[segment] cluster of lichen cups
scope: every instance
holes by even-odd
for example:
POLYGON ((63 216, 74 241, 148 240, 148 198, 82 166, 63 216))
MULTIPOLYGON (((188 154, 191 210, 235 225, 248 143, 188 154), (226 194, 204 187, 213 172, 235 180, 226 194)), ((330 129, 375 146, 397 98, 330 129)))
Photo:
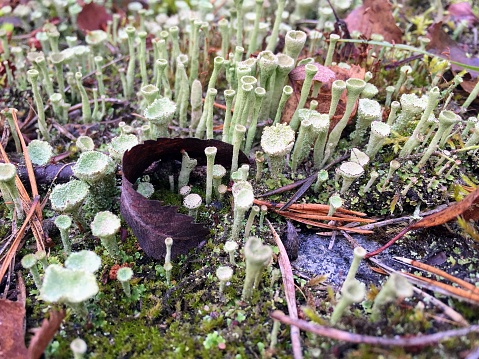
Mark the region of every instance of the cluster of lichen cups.
MULTIPOLYGON (((22 262, 31 272, 43 300, 68 303, 84 314, 78 304, 96 294, 98 290, 91 267, 70 267, 73 256, 71 240, 72 220, 85 232, 90 227, 93 235, 99 238, 110 256, 118 261, 120 254, 115 236, 121 221, 111 210, 117 191, 115 173, 125 151, 146 140, 187 134, 204 139, 220 138, 234 146, 230 177, 234 182, 232 190, 234 211, 228 240, 223 246, 229 257, 229 265, 218 267, 219 293, 223 294, 236 266, 235 252, 244 238, 248 238, 256 215, 260 212, 260 228, 266 212, 255 206, 253 186, 248 180, 249 166, 238 167, 239 150, 245 150, 247 155, 256 150, 255 144, 260 139, 261 151, 256 152, 256 181, 262 181, 265 156, 268 164, 268 176, 282 179, 290 167, 292 179, 307 161, 319 172, 313 192, 319 192, 333 182, 333 190, 329 192, 330 216, 346 202, 342 199, 360 177, 369 177, 357 193, 362 196, 371 191, 384 192, 400 166, 416 167, 416 172, 430 163, 436 175, 449 174, 458 169, 457 159, 444 152, 452 140, 470 153, 479 142, 479 124, 475 118, 464 121, 448 109, 435 114, 438 103, 446 98, 435 85, 426 94, 402 93, 412 67, 402 66, 397 84, 388 87, 385 107, 373 99, 378 93, 369 74, 363 79, 334 80, 331 84, 331 105, 327 113, 317 112, 315 100, 306 106, 309 95, 323 90, 315 76, 318 71, 315 58, 302 59, 297 65, 304 65, 305 79, 290 123, 281 123, 282 112, 294 90, 286 82, 289 73, 294 69, 305 46, 310 54, 324 41, 311 35, 308 46, 306 32, 280 29, 282 16, 276 16, 271 35, 267 39, 259 21, 262 8, 258 7, 253 27, 247 29, 250 41, 243 41, 242 20, 236 27, 235 48, 229 49, 235 27, 225 17, 216 25, 207 22, 207 12, 198 11, 196 20, 177 18, 178 24, 156 24, 141 17, 137 28, 134 18, 129 18, 126 27, 119 29, 119 17, 114 17, 108 31, 91 31, 85 39, 88 46, 78 44, 76 37, 66 38, 67 48, 59 52, 60 27, 50 24, 37 36, 44 52, 29 52, 25 57, 21 48, 11 52, 17 70, 25 69, 24 57, 32 65, 28 71, 8 73, 9 81, 24 90, 30 83, 37 112, 39 136, 45 141, 32 141, 28 148, 33 164, 42 165, 49 161, 53 149, 47 144, 51 137, 43 99, 48 97, 52 115, 60 124, 68 123, 69 100, 81 103, 82 121, 88 123, 102 119, 107 112, 107 89, 104 72, 107 55, 101 46, 107 41, 129 53, 126 68, 110 64, 120 77, 124 100, 138 100, 144 118, 133 126, 123 124, 119 126, 120 134, 108 144, 109 155, 95 150, 91 139, 82 135, 76 147, 82 152, 73 169, 76 179, 54 187, 50 195, 51 207, 61 214, 55 219, 67 258, 64 267, 54 264, 47 266, 42 285, 34 257, 26 256, 22 262), (208 34, 213 25, 219 28, 222 39, 206 89, 199 80, 201 62, 209 62, 200 50, 207 54, 208 34), (389 143, 403 143, 398 157, 387 160, 388 171, 381 183, 375 184, 385 166, 373 161, 389 143), (221 136, 215 135, 214 116, 220 114, 215 108, 215 99, 222 87, 226 105, 221 136), (59 280, 65 281, 73 293, 80 278, 86 282, 83 296, 71 296, 53 285, 59 280), (335 167, 335 176, 320 168, 334 162, 347 141, 349 158, 335 167), (343 133, 357 106, 356 127, 349 141, 343 138, 343 133), (82 81, 89 72, 94 73, 97 87, 88 91, 82 81), (280 30, 285 38, 284 53, 273 54, 280 30), (262 39, 268 42, 267 49, 252 57, 262 39), (338 114, 337 106, 345 93, 347 98, 344 112, 338 114), (147 33, 154 34, 153 51, 146 47, 147 33), (191 28, 180 38, 178 25, 191 28), (336 114, 340 119, 329 133, 330 123, 336 114), (274 122, 261 130, 262 123, 269 118, 274 122), (382 122, 384 109, 389 111, 387 122, 382 122), (65 79, 70 89, 70 98, 65 93, 65 79), (147 66, 149 57, 153 59, 153 66, 147 66), (459 134, 457 123, 465 126, 459 134), (141 86, 137 86, 136 77, 141 78, 141 86), (249 210, 250 214, 245 227, 244 221, 249 210), (431 156, 440 156, 435 164, 431 156)), ((252 288, 258 288, 262 270, 271 260, 271 249, 255 236, 245 241, 246 276, 242 298, 248 301, 252 296, 252 288)), ((222 201, 227 188, 222 182, 226 175, 225 167, 214 163, 217 148, 209 147, 205 150, 207 165, 204 202, 209 205, 214 199, 222 201)), ((190 193, 189 177, 197 162, 184 152, 177 188, 190 215, 196 220, 204 200, 199 193, 190 193)), ((15 166, 0 163, 0 190, 11 211, 20 219, 25 216, 15 182, 15 166)), ((331 318, 333 323, 338 321, 347 306, 364 298, 364 287, 349 273, 341 291, 342 297, 331 318)), ((389 282, 400 282, 394 273, 377 298, 372 312, 376 320, 379 307, 393 298, 389 282)), ((132 293, 128 283, 133 272, 124 266, 117 275, 127 296, 132 293)), ((324 66, 331 66, 338 38, 331 35, 324 66)), ((164 267, 169 285, 172 265, 169 253, 174 240, 170 238, 164 267)), ((332 15, 321 6, 317 30, 322 30, 332 15)), ((137 189, 147 197, 154 191, 149 182, 140 182, 137 189)), ((404 197, 417 183, 411 179, 399 193, 404 197)), ((298 4, 291 18, 302 19, 305 13, 298 4)), ((237 19, 243 14, 242 1, 235 2, 237 19)), ((69 9, 73 26, 78 9, 72 4, 69 9)), ((4 61, 9 55, 9 47, 3 35, 4 61)), ((279 1, 278 12, 283 13, 285 1, 279 1)), ((18 135, 10 124, 17 148, 18 135)), ((465 110, 471 102, 471 96, 462 106, 465 110)), ((406 296, 407 290, 398 296, 406 296)))
MULTIPOLYGON (((366 290, 365 285, 355 278, 359 268, 361 261, 367 253, 365 249, 361 247, 356 247, 353 252, 353 259, 349 270, 340 290, 341 296, 335 307, 330 319, 331 323, 335 324, 341 319, 347 308, 353 304, 362 302, 366 294, 366 290)), ((370 320, 374 322, 381 319, 381 311, 386 304, 398 300, 413 296, 413 287, 403 275, 399 272, 392 272, 388 279, 374 299, 373 306, 371 311, 370 320)))

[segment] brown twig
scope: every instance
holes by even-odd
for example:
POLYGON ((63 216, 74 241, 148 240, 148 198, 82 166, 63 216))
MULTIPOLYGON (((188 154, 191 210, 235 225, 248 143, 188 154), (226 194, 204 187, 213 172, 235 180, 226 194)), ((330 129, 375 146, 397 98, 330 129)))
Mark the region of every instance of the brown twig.
POLYGON ((454 276, 437 268, 424 263, 406 258, 400 257, 392 257, 396 260, 400 262, 405 263, 413 267, 435 274, 444 278, 452 282, 457 284, 462 287, 471 291, 479 293, 479 288, 472 284, 454 276))
POLYGON ((26 229, 29 224, 30 219, 31 219, 35 212, 39 203, 39 198, 37 195, 34 200, 30 207, 29 211, 19 231, 18 231, 14 241, 2 263, 0 270, 0 279, 3 278, 11 262, 15 255, 20 242, 24 235, 26 229))
MULTIPOLYGON (((419 295, 426 299, 427 301, 441 309, 449 318, 456 322, 460 325, 465 326, 469 326, 469 323, 465 320, 463 316, 453 309, 441 301, 425 292, 419 288, 413 287, 414 292, 419 295)), ((397 271, 391 267, 388 266, 379 260, 375 258, 368 259, 373 263, 379 267, 375 267, 385 272, 381 274, 391 273, 395 272, 403 276, 406 276, 406 273, 397 271)), ((416 283, 418 283, 414 280, 411 280, 416 283)), ((429 288, 433 290, 435 288, 429 288)), ((409 279, 413 279, 408 277, 409 279)))
POLYGON ((352 343, 378 345, 381 346, 400 346, 404 347, 429 346, 450 338, 464 336, 471 333, 479 333, 479 325, 474 325, 464 328, 445 331, 427 335, 409 336, 390 338, 377 337, 352 333, 333 328, 320 325, 300 319, 295 319, 278 311, 274 311, 271 315, 272 318, 289 325, 294 326, 306 331, 333 339, 352 343))
MULTIPOLYGON (((279 236, 268 219, 266 221, 272 233, 280 252, 278 257, 278 261, 282 275, 283 282, 286 300, 290 317, 297 320, 298 316, 295 292, 295 287, 293 277, 292 268, 285 248, 279 236)), ((302 354, 299 330, 296 326, 292 326, 290 331, 294 358, 299 359, 303 357, 302 354)))
POLYGON ((374 256, 380 253, 389 247, 411 230, 412 229, 408 226, 401 231, 394 237, 391 240, 381 247, 371 252, 367 253, 365 257, 366 259, 374 256))

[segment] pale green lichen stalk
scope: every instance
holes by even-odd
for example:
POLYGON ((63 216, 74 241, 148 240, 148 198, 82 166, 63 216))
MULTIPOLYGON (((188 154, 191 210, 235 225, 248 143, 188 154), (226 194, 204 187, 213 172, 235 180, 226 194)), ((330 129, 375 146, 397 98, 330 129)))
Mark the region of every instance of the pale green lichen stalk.
POLYGON ((366 85, 366 82, 360 79, 351 78, 346 81, 347 95, 347 99, 346 108, 342 117, 330 133, 328 139, 322 164, 325 164, 334 152, 339 142, 342 133, 347 124, 352 113, 356 102, 360 95, 366 85))
POLYGON ((226 283, 232 278, 233 274, 233 270, 231 267, 225 266, 219 266, 216 271, 216 275, 219 281, 220 281, 219 292, 221 294, 223 294, 226 283))
POLYGON ((24 218, 23 204, 22 203, 18 189, 15 182, 17 173, 16 167, 12 164, 8 163, 0 163, 0 189, 5 202, 13 201, 13 203, 17 217, 20 220, 24 218))
POLYGON ((113 199, 117 192, 115 181, 115 163, 109 156, 97 151, 87 151, 82 153, 76 163, 72 168, 74 175, 78 178, 89 184, 89 189, 90 195, 88 198, 88 205, 92 211, 99 211, 111 209, 113 199))
POLYGON ((337 323, 344 313, 345 310, 352 304, 361 302, 364 298, 366 292, 364 284, 355 279, 351 279, 345 283, 341 290, 341 298, 335 307, 330 320, 332 324, 337 323))
POLYGON ((180 189, 185 186, 188 185, 190 176, 191 173, 196 166, 197 164, 197 160, 195 159, 190 158, 187 152, 183 150, 182 155, 182 163, 181 168, 178 179, 178 189, 180 189))
POLYGON ((65 253, 68 255, 71 253, 71 242, 69 236, 70 229, 72 224, 72 222, 71 218, 67 215, 61 215, 57 217, 56 217, 54 222, 55 226, 59 229, 62 242, 65 253))
POLYGON ((375 298, 374 303, 372 309, 371 318, 374 322, 380 319, 381 311, 382 306, 399 298, 405 298, 409 297, 413 295, 413 287, 408 281, 405 277, 398 273, 392 273, 375 298))
POLYGON ((263 244, 260 238, 256 237, 250 237, 246 242, 244 248, 244 252, 246 263, 246 275, 243 287, 242 296, 242 300, 247 301, 251 299, 253 292, 253 288, 255 284, 259 284, 263 269, 268 265, 272 258, 273 251, 271 247, 263 244))
POLYGON ((117 272, 117 278, 120 282, 124 292, 127 297, 131 297, 131 290, 130 281, 133 276, 133 271, 131 268, 127 267, 121 267, 117 272))
POLYGON ((251 207, 253 205, 254 197, 253 191, 247 188, 244 188, 239 190, 237 194, 234 195, 234 219, 232 229, 231 240, 238 241, 242 222, 244 220, 245 214, 251 207))
POLYGON ((102 244, 108 252, 111 257, 118 260, 120 253, 116 239, 116 235, 120 229, 121 223, 119 218, 114 214, 108 211, 103 211, 96 214, 91 225, 92 235, 100 238, 102 244))
POLYGON ((27 255, 23 257, 21 263, 24 268, 29 270, 33 278, 35 284, 38 289, 41 288, 42 284, 41 278, 38 269, 37 264, 37 260, 34 254, 27 254, 27 255))
POLYGON ((266 127, 263 131, 261 139, 261 146, 268 160, 271 176, 276 178, 282 174, 285 162, 285 158, 290 152, 294 145, 295 139, 295 132, 288 124, 277 124, 270 127, 266 127))
POLYGON ((353 260, 347 275, 344 281, 343 285, 343 289, 344 287, 348 281, 350 281, 354 279, 359 268, 360 263, 362 259, 363 259, 367 252, 364 248, 358 246, 354 249, 353 254, 353 260))

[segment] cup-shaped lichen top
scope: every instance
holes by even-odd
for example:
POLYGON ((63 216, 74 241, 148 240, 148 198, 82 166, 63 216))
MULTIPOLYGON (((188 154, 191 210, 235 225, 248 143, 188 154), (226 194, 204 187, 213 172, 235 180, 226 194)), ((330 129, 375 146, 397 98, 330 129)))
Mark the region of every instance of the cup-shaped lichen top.
POLYGON ((341 164, 341 165, 337 170, 338 174, 343 178, 343 181, 340 193, 342 194, 350 187, 354 180, 358 178, 363 175, 364 171, 363 167, 359 164, 355 162, 349 162, 345 162, 341 164))
POLYGON ((105 31, 99 30, 92 30, 94 31, 89 31, 85 38, 86 43, 92 46, 98 46, 100 45, 108 39, 108 35, 105 31))
POLYGON ((0 163, 0 181, 3 182, 7 182, 12 181, 15 179, 16 173, 16 168, 13 164, 5 163, 0 163))
POLYGON ((365 287, 363 283, 361 283, 355 279, 352 279, 346 283, 345 284, 341 290, 341 292, 342 296, 347 297, 347 301, 351 303, 356 303, 361 302, 364 298, 366 291, 365 287))
POLYGON ((92 273, 94 273, 100 268, 101 264, 101 259, 95 252, 87 250, 83 250, 78 252, 74 252, 70 254, 65 262, 65 267, 72 270, 80 270, 92 273))
POLYGON ((99 290, 94 274, 88 271, 67 269, 57 264, 52 264, 46 269, 43 281, 43 284, 40 290, 40 299, 50 302, 80 303, 91 298, 97 294, 99 290))
POLYGON ((114 214, 109 211, 103 211, 96 214, 94 219, 91 225, 92 234, 97 237, 101 238, 114 236, 119 230, 121 225, 120 219, 114 214))
POLYGON ((115 165, 111 158, 103 153, 96 151, 88 151, 82 153, 79 158, 75 166, 72 167, 73 172, 76 177, 89 183, 94 183, 102 179, 106 176, 113 173, 115 169, 115 165))
POLYGON ((377 319, 379 312, 379 307, 390 302, 395 300, 398 298, 406 298, 412 296, 414 292, 413 286, 409 283, 407 279, 398 273, 392 273, 374 300, 373 311, 373 319, 377 319))
POLYGON ((374 120, 381 120, 382 114, 381 106, 377 101, 363 98, 359 100, 358 105, 358 119, 363 122, 370 123, 374 120))
POLYGON ((150 105, 158 98, 159 94, 159 88, 156 86, 152 84, 148 84, 148 85, 143 86, 140 91, 142 95, 146 100, 148 105, 150 105))
POLYGON ((138 144, 138 138, 133 134, 122 134, 112 139, 109 145, 109 152, 112 158, 118 162, 122 162, 121 161, 125 152, 138 144))
POLYGON ((357 163, 363 167, 364 167, 369 163, 370 159, 370 157, 366 153, 361 151, 357 148, 352 148, 351 151, 349 161, 357 163))
POLYGON ((50 195, 50 199, 53 209, 57 211, 62 212, 69 213, 75 211, 82 204, 89 192, 89 186, 85 182, 78 180, 71 180, 69 182, 55 186, 50 195))
POLYGON ((91 151, 94 149, 94 143, 92 138, 88 136, 84 135, 77 137, 76 144, 77 148, 82 152, 91 151))
POLYGON ((233 274, 233 270, 231 267, 225 266, 221 266, 217 268, 216 273, 217 278, 222 282, 226 282, 226 281, 230 280, 233 274))
POLYGON ((197 214, 198 210, 202 203, 202 199, 201 196, 195 193, 191 193, 184 197, 183 201, 183 205, 189 210, 189 214, 188 215, 193 217, 196 219, 197 214))
POLYGON ((288 31, 285 37, 285 53, 289 56, 296 60, 304 46, 307 39, 306 32, 301 31, 290 30, 292 31, 288 31))
POLYGON ((176 111, 177 106, 174 102, 165 97, 157 99, 150 105, 145 109, 144 114, 145 118, 153 123, 160 125, 168 124, 173 117, 176 111))
POLYGON ((117 272, 117 279, 121 282, 128 282, 133 276, 133 271, 131 268, 127 267, 121 267, 117 272))
POLYGON ((65 59, 66 58, 64 53, 60 52, 62 53, 54 53, 49 55, 49 60, 55 65, 63 63, 63 62, 65 59))
POLYGON ((27 147, 28 153, 32 162, 33 163, 41 166, 47 164, 51 158, 53 153, 53 149, 49 143, 45 141, 35 139, 30 142, 27 147))
POLYGON ((247 188, 242 188, 242 189, 238 191, 236 195, 234 195, 234 200, 235 210, 243 211, 244 212, 246 211, 253 205, 254 201, 254 195, 253 191, 247 188))
POLYGON ((290 126, 286 124, 281 123, 276 125, 268 127, 265 127, 261 139, 261 146, 264 152, 269 156, 282 157, 286 155, 290 152, 293 147, 295 138, 295 132, 290 126))
POLYGON ((263 244, 261 239, 257 237, 250 237, 246 242, 244 248, 244 254, 246 259, 247 265, 250 265, 263 267, 267 265, 270 261, 272 257, 273 252, 271 247, 263 244))
POLYGON ((403 94, 400 98, 401 107, 408 115, 413 116, 417 115, 421 113, 426 109, 428 100, 428 96, 423 96, 420 98, 414 94, 403 94))

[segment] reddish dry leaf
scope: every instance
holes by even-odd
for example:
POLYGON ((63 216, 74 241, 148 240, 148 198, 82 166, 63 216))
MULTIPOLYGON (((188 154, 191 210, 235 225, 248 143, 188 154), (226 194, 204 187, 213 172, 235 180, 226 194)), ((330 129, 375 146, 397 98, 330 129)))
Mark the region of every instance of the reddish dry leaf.
MULTIPOLYGON (((331 69, 318 63, 313 63, 318 70, 312 80, 324 83, 328 83, 333 81, 336 79, 335 74, 331 69)), ((305 65, 301 65, 292 70, 289 74, 290 80, 295 81, 299 80, 304 81, 306 76, 305 71, 305 65)))
POLYGON ((423 218, 423 219, 414 224, 410 226, 411 229, 426 228, 443 224, 448 222, 465 213, 474 213, 478 211, 479 199, 479 187, 460 201, 454 203, 443 210, 423 218))
POLYGON ((358 31, 368 38, 370 38, 371 34, 379 34, 383 35, 385 41, 392 43, 402 43, 402 30, 398 27, 397 27, 391 10, 392 6, 387 0, 364 0, 363 5, 355 9, 349 14, 345 20, 348 26, 350 32, 357 30, 358 31))
MULTIPOLYGON (((345 81, 350 78, 355 78, 364 79, 365 70, 357 65, 350 65, 350 69, 346 69, 336 66, 325 67, 319 64, 314 63, 321 72, 321 77, 328 81, 320 81, 322 84, 319 94, 315 98, 309 97, 305 104, 305 108, 309 107, 310 102, 314 99, 318 101, 317 111, 321 113, 328 113, 331 101, 331 85, 336 80, 341 80, 345 81)), ((305 68, 300 66, 298 70, 293 70, 290 74, 290 78, 291 84, 295 91, 286 104, 282 115, 281 122, 290 122, 298 104, 304 77, 305 68)), ((346 105, 347 93, 344 91, 338 104, 336 112, 331 121, 330 131, 343 116, 346 105)), ((351 118, 355 116, 356 108, 352 112, 351 118)))
MULTIPOLYGON (((231 167, 232 148, 230 144, 215 140, 203 140, 192 138, 178 139, 159 139, 155 141, 147 141, 143 144, 135 146, 124 155, 123 162, 123 173, 121 203, 121 212, 126 222, 131 228, 145 253, 156 259, 163 259, 166 253, 165 238, 172 237, 174 241, 172 249, 172 259, 180 254, 185 254, 191 249, 195 247, 209 234, 209 230, 200 224, 194 223, 192 217, 177 213, 177 206, 163 206, 160 201, 147 199, 138 193, 133 186, 136 181, 149 166, 156 161, 181 160, 181 150, 186 151, 191 158, 197 159, 199 165, 206 165, 205 147, 215 146, 218 151, 214 163, 223 165, 227 168, 231 167)), ((248 158, 240 152, 239 163, 249 163, 248 158)))
POLYGON ((93 2, 84 5, 82 11, 78 15, 77 22, 78 26, 82 31, 86 32, 96 30, 105 30, 107 26, 107 21, 112 19, 111 15, 108 13, 104 7, 93 2))
POLYGON ((377 255, 389 247, 411 230, 415 229, 428 228, 446 223, 464 214, 465 219, 471 219, 476 218, 479 204, 479 187, 472 192, 460 201, 454 203, 443 210, 435 213, 426 217, 417 222, 412 224, 405 228, 393 238, 383 246, 372 252, 366 254, 365 258, 368 258, 377 255))
POLYGON ((472 10, 470 2, 461 2, 459 3, 451 4, 448 8, 448 18, 446 19, 453 21, 457 23, 464 20, 468 22, 469 26, 473 26, 478 24, 479 20, 472 10))
MULTIPOLYGON (((466 56, 466 51, 446 33, 443 31, 441 22, 434 24, 428 29, 428 36, 431 40, 427 47, 427 50, 432 53, 446 57, 451 60, 473 66, 479 66, 479 58, 475 57, 470 58, 466 56)), ((451 64, 451 69, 454 71, 460 71, 464 68, 454 64, 451 64)), ((468 71, 474 78, 478 76, 479 73, 474 71, 468 70, 468 71)))
POLYGON ((36 359, 40 358, 43 353, 50 342, 58 330, 65 316, 65 311, 61 310, 61 311, 52 310, 50 313, 49 319, 44 319, 40 328, 31 329, 35 333, 31 340, 28 350, 28 359, 36 359))
POLYGON ((24 328, 23 326, 25 318, 25 310, 24 305, 18 302, 14 302, 9 300, 0 300, 0 358, 19 359, 25 359, 27 356, 27 349, 24 342, 24 328))

